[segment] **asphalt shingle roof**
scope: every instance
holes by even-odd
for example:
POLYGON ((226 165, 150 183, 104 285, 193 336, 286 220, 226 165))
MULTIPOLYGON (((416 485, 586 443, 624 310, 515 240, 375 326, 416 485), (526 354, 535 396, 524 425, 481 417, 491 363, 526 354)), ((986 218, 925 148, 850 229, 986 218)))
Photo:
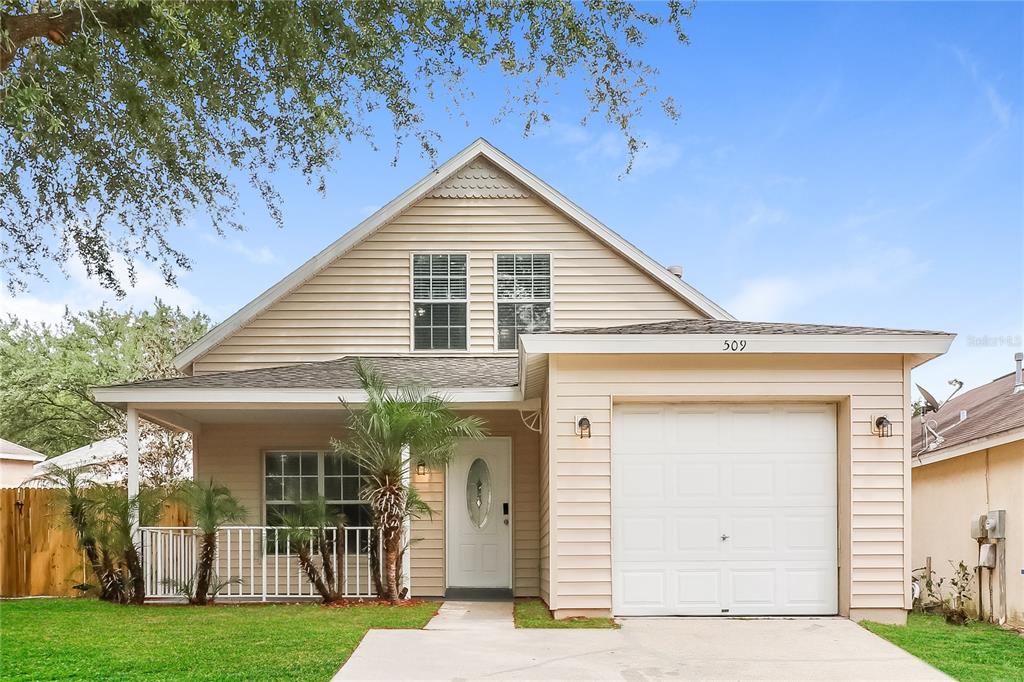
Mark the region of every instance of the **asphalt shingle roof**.
MULTIPOLYGON (((1015 376, 1012 372, 989 383, 956 396, 944 403, 937 412, 930 413, 925 416, 929 423, 945 439, 940 447, 929 452, 939 452, 976 439, 995 435, 1015 428, 1024 427, 1024 392, 1013 393, 1015 376), (967 419, 958 425, 961 410, 967 410, 967 419)), ((912 452, 916 455, 921 453, 925 443, 921 425, 923 417, 914 417, 913 422, 913 441, 912 452)))
POLYGON ((888 328, 767 322, 756 322, 731 320, 695 319, 677 319, 667 321, 614 326, 555 330, 550 333, 563 334, 793 334, 816 335, 888 335, 896 334, 915 335, 932 335, 945 333, 935 331, 892 329, 888 328))
MULTIPOLYGON (((268 368, 216 373, 205 375, 146 381, 119 385, 146 388, 248 388, 281 389, 359 389, 360 385, 355 370, 356 357, 344 357, 334 360, 268 368)), ((372 357, 363 359, 377 368, 390 384, 414 382, 435 388, 512 387, 518 385, 518 359, 514 357, 474 357, 405 356, 401 357, 372 357)))

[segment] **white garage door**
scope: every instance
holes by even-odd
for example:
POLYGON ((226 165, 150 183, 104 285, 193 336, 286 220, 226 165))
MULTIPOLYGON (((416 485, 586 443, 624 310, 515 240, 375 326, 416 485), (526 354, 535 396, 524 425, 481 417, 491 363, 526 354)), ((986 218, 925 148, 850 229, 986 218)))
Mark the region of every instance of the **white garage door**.
POLYGON ((612 468, 613 610, 616 615, 772 615, 833 614, 837 612, 837 456, 835 407, 826 404, 768 404, 634 405, 618 405, 614 411, 612 468))

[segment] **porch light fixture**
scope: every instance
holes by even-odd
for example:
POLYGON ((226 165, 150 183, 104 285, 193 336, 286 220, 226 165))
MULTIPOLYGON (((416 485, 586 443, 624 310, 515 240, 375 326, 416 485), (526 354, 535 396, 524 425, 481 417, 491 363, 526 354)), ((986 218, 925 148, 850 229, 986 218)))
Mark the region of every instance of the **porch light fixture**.
POLYGON ((885 416, 883 415, 876 418, 874 422, 875 431, 879 438, 884 438, 892 436, 892 422, 885 416))
POLYGON ((425 464, 421 459, 416 466, 416 470, 417 476, 421 477, 426 475, 427 469, 425 464))
POLYGON ((589 439, 591 436, 591 423, 588 417, 584 416, 579 416, 575 418, 575 433, 582 439, 589 439))

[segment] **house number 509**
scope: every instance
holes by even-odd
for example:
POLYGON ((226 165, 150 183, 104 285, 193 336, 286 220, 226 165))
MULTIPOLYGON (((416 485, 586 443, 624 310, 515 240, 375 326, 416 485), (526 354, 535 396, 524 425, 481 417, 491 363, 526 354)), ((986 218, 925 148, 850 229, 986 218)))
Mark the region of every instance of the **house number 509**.
POLYGON ((728 351, 733 352, 744 351, 746 347, 747 343, 745 340, 727 340, 723 342, 723 351, 728 351))

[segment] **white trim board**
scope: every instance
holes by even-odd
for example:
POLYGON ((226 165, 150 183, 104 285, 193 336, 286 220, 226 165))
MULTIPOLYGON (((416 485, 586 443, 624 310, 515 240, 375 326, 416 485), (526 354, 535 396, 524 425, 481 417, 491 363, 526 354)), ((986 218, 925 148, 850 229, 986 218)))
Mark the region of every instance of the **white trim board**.
POLYGON ((247 304, 178 355, 173 364, 183 372, 197 359, 226 339, 281 298, 317 274, 325 267, 390 222, 472 160, 480 155, 525 186, 667 289, 710 318, 728 320, 734 319, 728 312, 679 278, 536 176, 482 138, 479 138, 359 224, 294 271, 247 304))
POLYGON ((780 353, 875 354, 915 354, 925 356, 937 356, 946 353, 955 336, 948 334, 922 335, 896 334, 887 335, 877 334, 826 334, 814 335, 792 334, 535 334, 520 335, 520 345, 527 354, 562 353, 585 354, 619 354, 626 353, 649 354, 713 354, 739 356, 749 354, 780 353), (739 342, 743 342, 742 350, 737 350, 739 342))
POLYGON ((36 455, 28 454, 17 454, 11 453, 9 454, 0 454, 0 460, 18 461, 42 462, 48 458, 44 455, 40 454, 36 455))
POLYGON ((1024 439, 1024 426, 1003 432, 974 439, 958 445, 948 447, 916 454, 911 459, 912 467, 915 468, 959 457, 979 451, 996 447, 1024 439))

